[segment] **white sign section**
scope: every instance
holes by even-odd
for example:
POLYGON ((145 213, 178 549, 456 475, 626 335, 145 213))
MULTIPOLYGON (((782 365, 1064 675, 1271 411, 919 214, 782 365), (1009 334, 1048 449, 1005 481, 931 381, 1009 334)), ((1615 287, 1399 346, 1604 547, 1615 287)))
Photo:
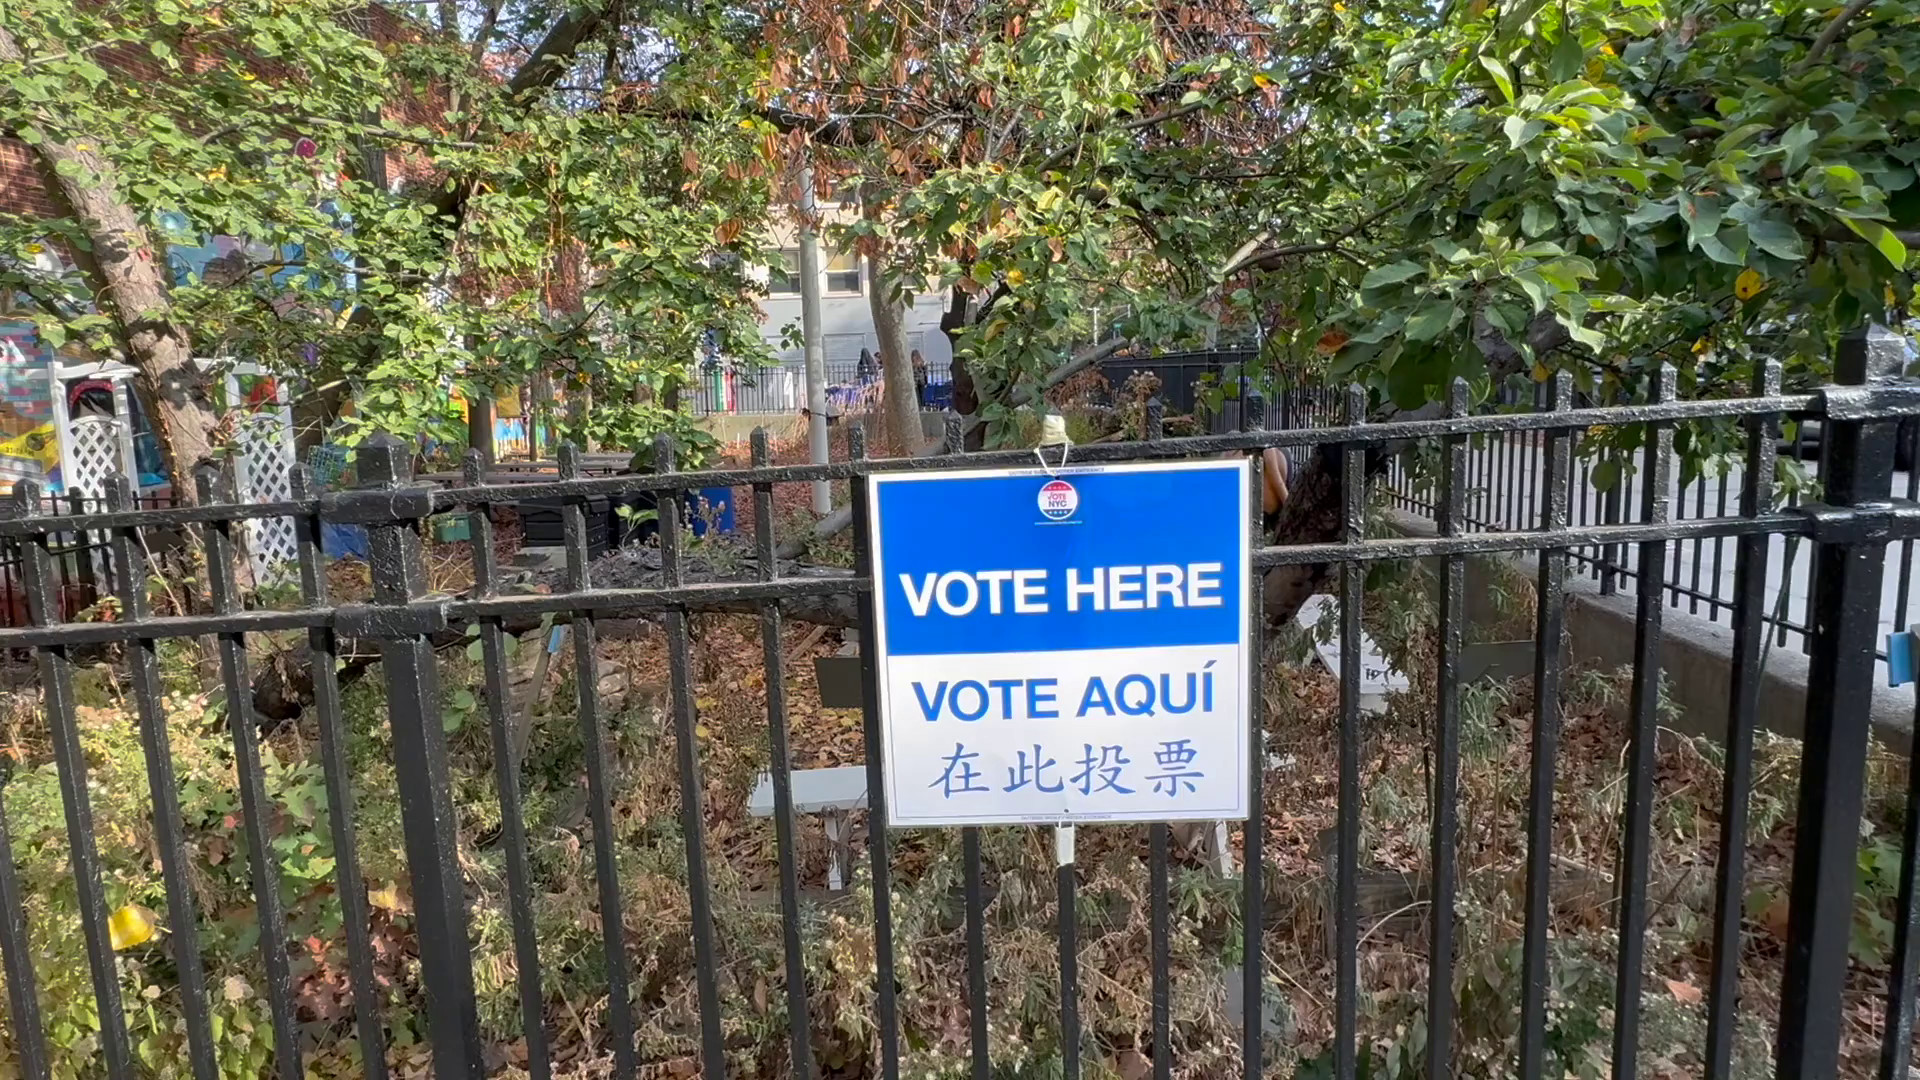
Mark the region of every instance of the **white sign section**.
MULTIPOLYGON (((1360 636, 1360 691, 1363 703, 1371 699, 1382 706, 1385 695, 1410 689, 1409 679, 1390 665, 1376 641, 1363 629, 1360 636)), ((1316 594, 1303 603, 1295 618, 1299 626, 1310 631, 1335 607, 1332 598, 1323 594, 1316 594)), ((1337 677, 1342 673, 1342 641, 1337 632, 1325 642, 1314 636, 1314 647, 1319 660, 1329 673, 1337 677)))
POLYGON ((1248 813, 1249 465, 1241 460, 1088 467, 874 475, 868 479, 876 606, 876 654, 888 823, 896 827, 1002 824, 1245 819, 1248 813))

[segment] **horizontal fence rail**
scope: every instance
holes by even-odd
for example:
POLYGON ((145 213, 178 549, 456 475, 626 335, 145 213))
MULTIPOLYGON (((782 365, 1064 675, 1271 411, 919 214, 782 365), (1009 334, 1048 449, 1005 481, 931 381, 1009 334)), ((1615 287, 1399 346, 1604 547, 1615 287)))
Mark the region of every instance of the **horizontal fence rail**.
MULTIPOLYGON (((100 646, 139 723, 171 966, 159 993, 179 998, 187 1069, 199 1080, 232 1074, 207 1004, 233 988, 206 986, 197 950, 218 925, 193 884, 192 822, 182 821, 159 664, 163 644, 201 638, 224 705, 238 842, 249 867, 269 1074, 295 1080, 332 1041, 358 1040, 362 1075, 383 1076, 396 1057, 387 1022, 404 993, 387 983, 390 923, 363 875, 355 790, 386 783, 397 790, 424 1040, 440 1078, 493 1074, 504 1050, 483 1032, 517 1023, 512 1063, 537 1078, 556 1075, 559 1041, 585 1029, 615 1078, 662 1075, 637 1034, 656 992, 629 939, 650 917, 621 886, 633 864, 616 808, 626 776, 614 750, 618 712, 602 699, 602 637, 613 618, 655 621, 668 675, 657 736, 673 744, 678 830, 686 867, 685 942, 695 973, 685 1076, 763 1075, 739 1056, 737 1000, 757 996, 715 908, 716 853, 694 613, 725 610, 756 621, 765 695, 782 971, 768 972, 755 1009, 784 1008, 785 1075, 822 1076, 807 954, 817 903, 800 890, 784 624, 805 600, 852 601, 858 633, 866 789, 862 904, 833 910, 870 926, 871 1075, 896 1080, 919 1047, 942 1038, 975 1078, 992 1075, 993 1018, 1013 1004, 988 996, 994 946, 986 829, 965 829, 951 927, 968 960, 945 986, 903 989, 896 893, 921 868, 898 857, 912 833, 884 830, 872 638, 874 598, 863 477, 912 470, 1034 466, 1032 450, 868 461, 856 427, 848 461, 775 466, 763 431, 748 467, 682 473, 664 440, 648 473, 590 477, 568 447, 552 479, 487 484, 478 458, 452 486, 416 481, 408 445, 380 436, 358 450, 359 488, 320 494, 302 471, 288 501, 237 506, 228 473, 204 469, 195 506, 136 509, 123 479, 103 507, 46 505, 28 484, 6 505, 0 535, 19 570, 31 625, 0 629, 0 649, 30 651, 43 698, 42 740, 57 772, 75 908, 98 1026, 88 1075, 143 1076, 128 1018, 141 1009, 117 957, 118 893, 97 849, 75 659, 100 646), (596 1014, 561 1022, 545 1005, 557 971, 536 918, 539 882, 521 787, 528 751, 511 710, 509 641, 536 628, 542 648, 563 625, 570 633, 584 828, 590 853, 595 955, 568 957, 566 977, 597 979, 596 1014), (298 631, 313 682, 306 722, 316 734, 344 956, 339 1012, 321 1020, 297 988, 308 969, 282 899, 295 865, 275 841, 287 808, 270 797, 269 719, 256 714, 257 635, 298 631), (449 765, 444 650, 467 642, 477 660, 495 796, 510 971, 514 1018, 480 1015, 470 863, 449 765), (661 515, 644 583, 606 584, 588 549, 594 499, 720 487, 745 491, 754 516, 745 561, 723 574, 677 514, 661 515), (824 479, 852 481, 852 568, 795 573, 778 558, 778 486, 824 479), (549 592, 513 592, 494 549, 492 509, 538 496, 563 504, 564 562, 549 592), (299 532, 298 599, 270 608, 235 576, 246 521, 291 516, 299 532), (355 763, 339 673, 351 655, 378 666, 388 761, 355 763), (452 512, 471 527, 472 587, 454 596, 429 591, 428 521, 452 512), (325 524, 366 528, 371 594, 351 602, 335 597, 318 539, 325 524), (112 621, 73 622, 56 565, 91 563, 91 545, 105 545, 95 587, 122 604, 112 621), (206 594, 193 610, 154 614, 144 581, 177 570, 183 541, 205 571, 206 594), (903 994, 945 994, 966 1013, 948 1033, 904 1032, 903 994)), ((1243 398, 1242 430, 1167 440, 1150 408, 1146 441, 1074 447, 1073 466, 1303 448, 1290 499, 1321 504, 1333 526, 1304 543, 1256 542, 1254 564, 1331 594, 1341 628, 1326 984, 1301 989, 1329 1001, 1330 1075, 1384 1075, 1363 1029, 1362 832, 1375 720, 1362 716, 1361 669, 1368 569, 1389 561, 1435 561, 1439 617, 1428 748, 1432 807, 1422 911, 1428 1033, 1406 1070, 1448 1076, 1457 1052, 1455 970, 1466 971, 1455 861, 1470 832, 1459 811, 1465 555, 1510 551, 1538 554, 1524 877, 1517 917, 1523 986, 1511 992, 1513 1068, 1524 1077, 1546 1076, 1556 954, 1550 930, 1565 582, 1572 567, 1634 580, 1640 628, 1628 701, 1613 894, 1613 1076, 1636 1076, 1652 913, 1662 605, 1678 604, 1671 567, 1726 555, 1730 587, 1702 582, 1698 603, 1728 612, 1742 671, 1785 624, 1769 615, 1766 565, 1775 542, 1810 544, 1814 587, 1803 620, 1813 669, 1773 1061, 1780 1077, 1830 1076, 1841 1052, 1874 647, 1889 543, 1907 572, 1920 506, 1892 500, 1892 443, 1901 418, 1920 415, 1920 393, 1897 381, 1878 341, 1849 340, 1835 387, 1784 395, 1769 368, 1738 398, 1678 400, 1668 370, 1645 402, 1577 405, 1565 375, 1546 385, 1533 408, 1471 415, 1462 385, 1430 415, 1371 423, 1357 390, 1283 395, 1271 431, 1259 397, 1243 398), (1435 451, 1434 537, 1367 536, 1367 476, 1398 454, 1435 451), (1588 519, 1580 441, 1597 427, 1641 426, 1636 510, 1588 519), (1711 499, 1665 480, 1673 434, 1693 420, 1735 425, 1741 472, 1711 499), (1776 506, 1771 484, 1781 416, 1824 423, 1823 498, 1776 506), (1476 514, 1474 492, 1489 482, 1520 511, 1476 514)), ((1707 1076, 1729 1077, 1740 975, 1756 697, 1747 687, 1729 703, 1703 1061, 1707 1076)), ((1237 947, 1243 1076, 1260 1077, 1272 1053, 1267 945, 1268 815, 1282 804, 1258 692, 1252 712, 1256 816, 1238 832, 1237 947)), ((38 926, 20 886, 7 797, 18 777, 0 786, 0 943, 10 1020, 4 1043, 20 1075, 53 1076, 38 926)), ((1172 896, 1173 833, 1149 825, 1139 871, 1150 927, 1151 1022, 1128 1049, 1166 1078, 1186 1052, 1170 956, 1192 904, 1172 896)), ((1077 935, 1088 915, 1084 869, 1065 861, 1053 883, 1060 912, 1058 1069, 1067 1077, 1121 1052, 1088 1013, 1113 977, 1086 969, 1077 935)), ((1909 976, 1884 987, 1886 1078, 1904 1077, 1916 992, 1909 976)), ((1915 969, 1916 887, 1909 857, 1891 968, 1915 969)), ((1389 500, 1411 506, 1405 471, 1388 473, 1389 500)))

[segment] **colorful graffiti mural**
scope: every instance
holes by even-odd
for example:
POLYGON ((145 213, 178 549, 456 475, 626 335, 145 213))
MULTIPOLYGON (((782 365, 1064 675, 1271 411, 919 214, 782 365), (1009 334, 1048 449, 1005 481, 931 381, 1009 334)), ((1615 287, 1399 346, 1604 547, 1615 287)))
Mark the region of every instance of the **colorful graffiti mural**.
POLYGON ((41 344, 32 326, 24 323, 0 323, 0 490, 11 491, 14 484, 23 479, 33 479, 52 489, 58 489, 60 455, 50 383, 50 367, 54 359, 52 351, 41 344))

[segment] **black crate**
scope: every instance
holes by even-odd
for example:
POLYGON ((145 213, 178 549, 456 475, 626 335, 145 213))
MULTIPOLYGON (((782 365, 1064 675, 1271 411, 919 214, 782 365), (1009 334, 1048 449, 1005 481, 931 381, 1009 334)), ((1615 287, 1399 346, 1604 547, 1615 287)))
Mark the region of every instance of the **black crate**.
MULTIPOLYGON (((565 500, 557 498, 532 498, 519 501, 515 506, 521 521, 524 547, 562 547, 565 541, 563 508, 565 500)), ((606 553, 609 549, 611 511, 609 500, 603 497, 587 501, 584 506, 588 555, 591 559, 606 553)))

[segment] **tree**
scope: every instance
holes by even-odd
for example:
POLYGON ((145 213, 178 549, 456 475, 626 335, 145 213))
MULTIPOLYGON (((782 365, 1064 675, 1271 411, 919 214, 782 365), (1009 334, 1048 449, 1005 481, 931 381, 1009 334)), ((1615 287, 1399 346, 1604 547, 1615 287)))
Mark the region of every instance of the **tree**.
MULTIPOLYGON (((957 358, 955 399, 977 445, 1008 436, 1017 410, 1119 339, 1149 348, 1195 341, 1217 327, 1257 325, 1266 344, 1255 383, 1310 369, 1366 386, 1379 413, 1429 409, 1456 376, 1483 398, 1506 380, 1568 370, 1585 393, 1634 396, 1658 363, 1676 363, 1688 394, 1743 388, 1757 348, 1785 358, 1790 381, 1819 378, 1835 334, 1913 302, 1907 251, 1920 228, 1913 75, 1920 45, 1907 0, 1823 10, 1640 0, 1411 2, 1158 5, 1132 0, 967 0, 934 8, 886 0, 850 10, 824 0, 713 10, 650 6, 460 5, 450 18, 465 38, 412 40, 376 50, 317 15, 129 0, 37 19, 5 101, 9 128, 62 117, 61 145, 117 119, 148 135, 98 146, 136 215, 179 204, 208 226, 350 257, 301 260, 302 302, 287 308, 280 283, 170 290, 177 325, 287 359, 316 344, 321 370, 361 386, 369 420, 402 425, 433 417, 437 379, 502 380, 547 370, 591 388, 596 402, 630 402, 634 383, 672 389, 688 352, 717 336, 751 354, 752 266, 767 205, 786 201, 803 165, 862 192, 867 211, 840 231, 906 294, 942 290, 957 358), (86 105, 88 41, 151 39, 221 55, 142 113, 125 94, 86 105), (405 151, 414 185, 397 196, 350 175, 321 212, 321 187, 283 166, 296 114, 329 162, 368 146, 405 151), (239 41, 366 61, 348 76, 249 81, 239 41), (430 123, 366 119, 398 81, 427 103, 430 123), (1095 332, 1092 310, 1124 312, 1117 335, 1095 332), (191 35, 159 21, 162 9, 194 19, 191 35)), ((1332 508, 1305 494, 1279 526, 1284 540, 1320 539, 1332 508)), ((1682 433, 1691 469, 1731 447, 1730 432, 1705 425, 1682 433)), ((662 407, 634 406, 620 433, 688 427, 662 407)), ((118 347, 136 351, 131 320, 118 347)))
MULTIPOLYGON (((1914 75, 1920 44, 1910 3, 1854 3, 1832 10, 1614 0, 1547 6, 1534 0, 1178 6, 1062 1, 952 4, 933 11, 884 3, 849 12, 823 2, 762 9, 767 112, 796 146, 885 193, 884 237, 908 271, 952 291, 947 325, 964 363, 955 405, 989 423, 978 439, 1063 369, 1062 350, 1093 303, 1127 307, 1126 336, 1155 346, 1193 339, 1210 324, 1257 323, 1267 344, 1255 381, 1312 368, 1367 387, 1378 415, 1433 409, 1457 376, 1482 400, 1507 380, 1569 371, 1582 391, 1600 398, 1641 395, 1658 364, 1676 364, 1686 394, 1742 393, 1757 352, 1780 356, 1792 382, 1819 379, 1838 333, 1912 304, 1907 247, 1920 239, 1914 75)), ((1328 539, 1338 522, 1339 484, 1309 474, 1277 529, 1283 543, 1328 539)), ((1699 425, 1680 433, 1687 469, 1705 468, 1735 445, 1729 426, 1699 425)), ((1638 433, 1620 429, 1609 448, 1623 451, 1638 433)))
MULTIPOLYGON (((193 495, 184 473, 222 438, 210 374, 191 357, 240 356, 354 394, 351 436, 372 428, 453 435, 454 391, 474 401, 535 371, 552 372, 602 403, 573 434, 631 443, 664 429, 692 436, 687 418, 633 387, 676 385, 705 344, 751 363, 762 355, 745 265, 762 260, 757 245, 767 186, 748 160, 753 139, 706 87, 663 81, 653 91, 693 101, 703 120, 662 125, 640 108, 624 71, 659 28, 627 26, 613 4, 550 12, 543 5, 442 4, 442 33, 383 12, 370 28, 364 4, 122 0, 34 5, 0 25, 0 131, 28 144, 64 202, 54 219, 0 218, 0 286, 33 297, 42 338, 123 358, 134 366, 178 494, 193 495), (169 265, 169 250, 213 235, 246 240, 233 261, 194 275, 169 265), (27 256, 50 245, 70 258, 72 274, 45 274, 27 256)), ((667 33, 704 33, 697 19, 667 33)))
MULTIPOLYGON (((289 103, 286 94, 243 65, 220 63, 201 43, 232 40, 217 10, 203 24, 134 26, 100 7, 52 5, 35 11, 32 18, 0 24, 0 67, 7 89, 0 98, 0 131, 27 144, 65 214, 52 221, 5 221, 1 251, 32 255, 50 236, 71 256, 79 274, 66 278, 37 275, 27 259, 8 260, 0 286, 25 292, 42 306, 41 335, 57 347, 72 333, 129 358, 140 371, 139 388, 170 469, 174 490, 190 502, 195 491, 186 469, 211 451, 218 420, 207 375, 193 363, 193 337, 174 301, 163 242, 142 204, 198 209, 239 235, 256 235, 283 224, 269 208, 260 221, 246 222, 264 208, 223 199, 233 155, 265 151, 257 132, 289 103), (174 72, 194 69, 193 89, 204 104, 217 103, 218 127, 182 125, 182 113, 147 107, 149 84, 112 77, 106 66, 135 52, 174 72), (232 141, 216 151, 216 136, 232 141)), ((324 69, 353 70, 368 61, 367 44, 327 20, 287 22, 268 31, 269 50, 288 49, 325 61, 306 97, 329 102, 351 95, 351 88, 324 75, 324 69)), ((258 164, 264 184, 284 178, 291 153, 258 164)))

